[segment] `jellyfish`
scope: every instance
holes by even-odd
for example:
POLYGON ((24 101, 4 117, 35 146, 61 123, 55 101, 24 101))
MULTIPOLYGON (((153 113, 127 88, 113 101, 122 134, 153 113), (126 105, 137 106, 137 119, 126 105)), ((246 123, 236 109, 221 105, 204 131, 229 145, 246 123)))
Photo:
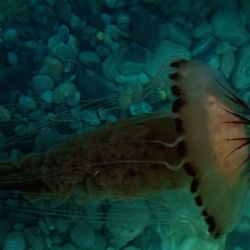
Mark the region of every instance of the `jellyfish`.
MULTIPOLYGON (((205 238, 217 239, 222 237, 233 229, 237 223, 243 208, 247 193, 249 176, 248 165, 249 154, 248 149, 249 140, 247 131, 249 107, 230 87, 226 81, 202 62, 181 60, 170 64, 170 67, 164 65, 158 73, 136 98, 129 95, 124 98, 139 100, 146 100, 153 105, 159 105, 162 95, 157 95, 156 90, 163 86, 168 88, 172 94, 166 105, 151 113, 141 114, 104 125, 94 130, 72 136, 57 144, 46 151, 28 154, 17 160, 1 162, 0 175, 0 190, 17 192, 32 204, 44 200, 58 200, 54 208, 66 203, 72 205, 72 201, 76 204, 84 204, 90 200, 111 205, 111 201, 121 203, 136 199, 144 200, 148 205, 156 219, 160 215, 161 219, 169 216, 168 212, 175 209, 175 199, 169 200, 166 196, 179 198, 180 204, 184 207, 192 203, 192 209, 196 209, 194 217, 185 217, 188 222, 195 224, 199 217, 199 223, 204 223, 202 231, 205 238), (166 197, 157 200, 162 195, 166 197)), ((96 108, 100 106, 105 107, 110 110, 114 109, 114 103, 118 103, 118 97, 111 96, 105 105, 101 101, 84 104, 96 108)), ((72 211, 56 210, 51 215, 72 216, 72 211)), ((29 206, 26 212, 47 211, 29 206)), ((14 136, 6 143, 18 143, 21 139, 14 136)), ((38 124, 32 132, 37 131, 42 128, 43 124, 38 124)), ((57 121, 56 117, 46 126, 52 126, 57 121)), ((20 138, 24 141, 31 134, 25 134, 20 138)), ((85 218, 76 213, 76 219, 85 218)), ((2 207, 11 208, 2 202, 2 207)))

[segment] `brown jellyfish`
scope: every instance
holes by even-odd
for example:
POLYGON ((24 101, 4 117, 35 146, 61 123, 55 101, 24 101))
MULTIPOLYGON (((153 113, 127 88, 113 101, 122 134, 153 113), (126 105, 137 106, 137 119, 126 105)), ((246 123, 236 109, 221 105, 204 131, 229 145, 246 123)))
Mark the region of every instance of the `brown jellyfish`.
POLYGON ((200 216, 207 225, 208 232, 214 237, 218 237, 232 230, 240 216, 248 188, 249 169, 248 162, 248 138, 246 127, 250 123, 245 114, 250 109, 234 92, 229 85, 206 65, 199 62, 182 60, 171 64, 171 70, 176 70, 168 75, 169 69, 163 68, 139 98, 154 102, 153 97, 157 88, 166 82, 173 95, 164 109, 148 114, 139 115, 106 125, 93 131, 75 136, 62 142, 45 152, 28 155, 17 161, 1 163, 0 178, 0 190, 19 190, 31 201, 46 198, 58 197, 64 202, 72 196, 77 196, 78 203, 84 202, 87 196, 99 201, 109 200, 150 199, 167 191, 185 190, 189 192, 192 200, 199 212, 200 216))

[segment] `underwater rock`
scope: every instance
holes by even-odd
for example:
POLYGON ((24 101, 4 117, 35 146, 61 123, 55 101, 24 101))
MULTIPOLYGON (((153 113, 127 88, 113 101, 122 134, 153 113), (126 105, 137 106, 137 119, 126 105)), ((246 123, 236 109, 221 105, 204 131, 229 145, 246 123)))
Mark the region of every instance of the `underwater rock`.
POLYGON ((201 250, 205 250, 203 249, 210 250, 220 250, 224 249, 223 247, 223 243, 219 244, 215 241, 214 242, 209 240, 204 239, 200 239, 189 237, 184 239, 183 239, 179 247, 179 249, 184 250, 194 250, 192 249, 201 250))
POLYGON ((10 28, 6 29, 3 33, 3 35, 2 35, 5 42, 9 43, 14 42, 18 40, 18 33, 17 29, 13 28, 10 28))
POLYGON ((52 245, 52 246, 48 248, 51 250, 62 250, 64 249, 60 246, 56 245, 52 245))
POLYGON ((77 91, 76 86, 71 82, 65 82, 60 84, 54 89, 53 94, 53 99, 54 103, 58 104, 65 103, 66 103, 72 99, 77 91))
POLYGON ((64 70, 68 69, 69 72, 72 69, 76 62, 77 53, 75 50, 75 48, 73 48, 69 45, 63 42, 58 39, 58 41, 54 41, 53 43, 49 44, 48 45, 50 53, 50 55, 58 59, 63 62, 64 66, 64 70))
MULTIPOLYGON (((144 72, 140 71, 142 72, 137 72, 124 75, 117 75, 115 79, 113 80, 117 83, 124 85, 131 86, 133 89, 133 86, 135 86, 139 84, 143 84, 151 82, 150 81, 150 79, 144 72)), ((130 64, 132 63, 127 63, 130 64)))
POLYGON ((140 248, 132 246, 127 246, 129 247, 126 247, 122 250, 142 250, 140 248))
POLYGON ((23 231, 25 229, 25 225, 21 222, 18 222, 14 224, 13 228, 17 231, 23 231))
MULTIPOLYGON (((117 41, 113 40, 108 37, 108 35, 107 36, 108 38, 107 39, 105 38, 105 44, 109 47, 111 51, 115 52, 119 50, 121 48, 121 44, 117 41)), ((105 37, 105 33, 104 36, 105 37)))
POLYGON ((94 75, 88 74, 82 71, 78 71, 76 74, 76 77, 75 81, 77 88, 81 95, 81 98, 84 100, 98 99, 106 97, 110 94, 111 88, 108 86, 112 84, 106 79, 105 78, 95 74, 94 75))
POLYGON ((45 217, 40 219, 39 218, 38 225, 40 230, 47 236, 48 236, 51 234, 49 233, 55 230, 54 221, 49 217, 45 217))
POLYGON ((233 249, 236 250, 244 250, 241 246, 237 246, 233 249))
POLYGON ((33 110, 37 108, 37 104, 33 98, 29 96, 20 96, 18 101, 18 105, 21 110, 25 111, 29 111, 33 110))
MULTIPOLYGON (((125 110, 130 107, 130 111, 131 115, 138 113, 147 113, 151 108, 149 104, 145 102, 141 102, 143 97, 143 87, 139 80, 136 82, 129 81, 131 82, 124 82, 126 83, 130 83, 119 91, 118 101, 119 107, 121 110, 125 110)), ((160 91, 160 88, 157 88, 155 92, 157 92, 156 93, 160 91)), ((139 78, 134 78, 137 79, 139 78)))
POLYGON ((17 65, 13 65, 2 68, 0 68, 0 83, 1 89, 2 91, 6 90, 23 89, 25 88, 33 70, 32 65, 27 66, 17 65))
POLYGON ((201 56, 207 52, 212 49, 215 44, 215 39, 214 39, 210 36, 208 37, 204 37, 200 39, 197 39, 193 44, 191 50, 192 55, 194 58, 200 56, 201 56))
POLYGON ((47 248, 46 240, 45 239, 45 235, 38 227, 34 226, 35 227, 30 227, 24 230, 25 240, 26 238, 26 240, 30 247, 31 246, 33 250, 43 250, 47 248))
MULTIPOLYGON (((105 42, 108 40, 119 40, 119 38, 124 37, 128 37, 130 36, 127 32, 120 29, 119 26, 112 24, 110 24, 106 26, 103 35, 102 33, 103 37, 103 40, 104 38, 105 42)), ((99 35, 101 35, 100 32, 99 35)))
POLYGON ((246 217, 250 220, 250 193, 248 193, 246 201, 245 207, 243 211, 243 215, 246 217))
MULTIPOLYGON (((54 246, 58 246, 62 244, 64 240, 62 236, 61 234, 60 236, 60 234, 56 232, 52 232, 51 236, 50 234, 51 241, 52 241, 54 246)), ((60 249, 62 249, 61 246, 60 249)))
POLYGON ((23 123, 18 123, 15 127, 15 131, 16 135, 21 136, 31 132, 32 131, 34 131, 36 124, 34 122, 30 122, 25 124, 23 123))
POLYGON ((134 97, 134 90, 131 88, 129 87, 125 89, 120 92, 119 99, 118 98, 119 109, 123 111, 127 110, 133 101, 134 97))
POLYGON ((151 10, 141 6, 140 7, 134 8, 132 9, 131 14, 131 37, 133 37, 133 40, 139 44, 151 49, 154 49, 157 45, 159 41, 160 33, 160 29, 161 21, 159 17, 151 10))
POLYGON ((46 30, 50 30, 50 28, 57 24, 57 18, 54 12, 53 8, 45 4, 40 3, 36 5, 36 6, 32 11, 33 21, 40 29, 44 29, 45 31, 46 36, 48 36, 48 34, 46 31, 46 30))
POLYGON ((189 200, 190 194, 187 190, 183 191, 179 190, 175 191, 167 191, 163 193, 156 198, 149 201, 149 207, 152 212, 153 218, 158 222, 156 226, 156 231, 162 242, 162 245, 167 246, 162 249, 171 249, 171 246, 185 238, 194 237, 199 237, 198 235, 202 235, 201 237, 206 237, 207 231, 205 224, 199 217, 200 211, 195 205, 193 201, 189 200), (160 204, 158 203, 165 204, 164 206, 157 206, 154 204, 160 204), (183 208, 183 203, 185 205, 183 208), (185 230, 182 229, 185 228, 185 230))
POLYGON ((88 201, 84 206, 84 211, 85 211, 87 216, 86 217, 86 221, 96 230, 101 230, 101 229, 103 226, 103 221, 101 219, 99 220, 98 218, 103 218, 103 212, 101 208, 100 204, 96 203, 97 202, 92 202, 88 201), (93 218, 97 218, 96 220, 93 220, 93 218))
POLYGON ((92 14, 96 13, 101 10, 104 5, 104 1, 96 0, 76 0, 76 2, 78 6, 80 12, 85 18, 92 15, 92 14))
POLYGON ((192 36, 197 39, 209 36, 211 36, 212 30, 212 25, 210 23, 204 22, 195 27, 193 31, 192 36))
POLYGON ((117 117, 116 117, 112 114, 106 110, 102 108, 99 108, 97 111, 98 116, 100 120, 108 122, 113 122, 117 121, 117 117))
POLYGON ((208 65, 210 65, 212 69, 218 69, 220 65, 220 58, 215 54, 211 54, 205 57, 206 62, 207 60, 208 65))
POLYGON ((84 51, 80 53, 79 56, 80 63, 81 63, 85 65, 90 66, 95 64, 99 64, 101 61, 100 57, 94 52, 92 51, 84 51))
POLYGON ((62 25, 58 28, 57 35, 61 41, 66 42, 68 42, 70 34, 70 33, 69 29, 67 25, 62 25))
POLYGON ((67 0, 60 0, 59 2, 58 0, 54 6, 55 12, 57 17, 59 21, 63 23, 68 24, 70 23, 70 19, 72 14, 71 7, 67 0))
POLYGON ((242 90, 247 88, 249 87, 250 71, 250 45, 248 44, 246 44, 246 45, 239 49, 237 55, 236 53, 235 67, 232 73, 232 80, 235 88, 242 90))
POLYGON ((123 12, 122 12, 118 13, 118 14, 116 22, 118 26, 120 29, 128 31, 130 23, 131 23, 131 18, 129 13, 123 12))
POLYGON ((81 222, 81 221, 77 223, 76 223, 70 231, 70 237, 73 243, 81 249, 93 249, 93 247, 95 243, 95 233, 91 225, 85 222, 81 222))
POLYGON ((35 139, 35 151, 37 152, 41 152, 45 151, 49 148, 53 146, 58 143, 65 138, 63 135, 59 134, 59 132, 54 128, 47 127, 47 128, 42 129, 38 134, 35 139), (49 140, 47 139, 48 137, 49 139, 49 140))
POLYGON ((209 3, 212 8, 212 10, 216 10, 215 11, 219 9, 228 8, 233 10, 237 9, 237 1, 233 0, 209 0, 209 3))
MULTIPOLYGON (((243 211, 243 215, 238 224, 236 230, 232 236, 232 237, 229 238, 229 242, 232 241, 236 241, 238 242, 234 242, 234 245, 238 243, 241 243, 241 241, 244 241, 244 246, 245 244, 249 245, 249 238, 246 242, 245 240, 244 237, 250 233, 250 194, 248 193, 245 206, 243 211), (243 235, 239 235, 239 233, 241 234, 243 235)), ((249 97, 250 92, 248 91, 244 93, 249 96, 248 97, 246 100, 249 104, 249 97)))
POLYGON ((236 49, 236 48, 230 45, 229 42, 225 41, 223 41, 218 44, 217 45, 216 50, 216 54, 219 55, 226 53, 235 51, 236 49))
POLYGON ((159 235, 158 237, 158 233, 156 231, 155 225, 150 225, 150 223, 149 222, 149 226, 145 228, 145 229, 142 234, 137 237, 133 242, 138 248, 144 250, 144 249, 151 250, 161 249, 160 246, 161 241, 159 235))
POLYGON ((111 23, 112 18, 110 14, 106 13, 102 13, 101 16, 101 17, 105 24, 105 26, 112 24, 111 23))
POLYGON ((60 35, 59 37, 56 33, 56 35, 50 36, 47 41, 47 44, 48 48, 50 51, 53 50, 54 47, 61 43, 61 45, 63 45, 67 46, 67 43, 63 42, 60 37, 60 35))
POLYGON ((246 25, 249 32, 250 30, 250 1, 248 0, 241 0, 239 1, 242 8, 242 10, 245 15, 246 19, 246 25))
POLYGON ((191 1, 187 1, 179 0, 182 2, 189 2, 190 4, 190 12, 188 12, 193 14, 191 14, 194 18, 194 20, 192 21, 196 22, 196 20, 200 20, 205 19, 210 16, 211 12, 211 9, 210 2, 205 0, 191 1))
POLYGON ((0 105, 0 122, 8 122, 10 121, 12 116, 10 111, 4 106, 0 105))
POLYGON ((162 25, 161 26, 161 40, 164 39, 168 39, 177 44, 179 44, 187 48, 189 48, 191 45, 192 41, 190 37, 188 32, 182 29, 174 24, 170 22, 167 23, 162 25))
POLYGON ((243 234, 249 234, 250 231, 249 218, 248 216, 244 216, 240 221, 239 225, 237 227, 237 232, 239 232, 243 234))
POLYGON ((226 9, 222 10, 219 10, 212 18, 211 23, 213 27, 213 32, 216 38, 227 41, 232 45, 235 46, 241 46, 245 44, 249 39, 249 35, 244 26, 244 25, 241 20, 240 16, 238 12, 230 9, 226 9))
POLYGON ((88 124, 92 126, 96 126, 100 125, 100 121, 95 111, 91 110, 83 110, 81 113, 82 120, 86 122, 88 124))
POLYGON ((27 130, 27 125, 21 124, 17 124, 14 129, 14 130, 16 134, 16 135, 20 136, 25 135, 26 132, 27 134, 28 128, 27 130))
POLYGON ((63 245, 63 250, 78 250, 74 245, 70 243, 67 243, 63 245))
POLYGON ((68 231, 69 227, 70 227, 70 223, 66 220, 62 219, 55 219, 54 222, 55 231, 60 234, 63 234, 68 231))
POLYGON ((19 59, 16 53, 12 52, 8 52, 7 55, 7 60, 10 65, 17 65, 19 60, 19 59))
POLYGON ((150 219, 150 212, 145 201, 141 200, 129 200, 127 201, 120 201, 112 205, 107 214, 107 219, 105 224, 107 228, 113 237, 120 245, 124 245, 142 233, 144 229, 147 225, 150 219))
POLYGON ((88 19, 88 23, 89 25, 94 27, 98 29, 99 30, 104 30, 106 26, 105 22, 104 21, 101 16, 102 15, 97 14, 99 15, 91 15, 88 19))
POLYGON ((54 6, 56 4, 57 0, 46 0, 46 1, 50 6, 54 6))
POLYGON ((31 85, 35 92, 36 91, 38 93, 42 93, 52 89, 54 85, 54 83, 50 76, 46 75, 36 75, 32 78, 32 82, 31 85))
POLYGON ((92 249, 90 250, 104 250, 106 249, 106 245, 107 245, 106 239, 103 234, 97 233, 96 234, 95 238, 95 243, 92 249))
POLYGON ((152 107, 146 102, 139 102, 137 103, 132 103, 129 107, 129 111, 132 116, 134 116, 142 114, 151 113, 152 111, 152 107))
POLYGON ((10 224, 5 218, 1 218, 0 221, 0 246, 2 246, 2 242, 3 240, 10 228, 10 224))
POLYGON ((49 91, 46 91, 40 94, 40 97, 45 103, 50 104, 53 102, 53 93, 50 89, 49 91))
POLYGON ((108 250, 115 250, 118 249, 112 246, 109 246, 105 249, 108 250))
POLYGON ((235 55, 233 51, 225 53, 221 56, 220 70, 224 75, 227 78, 229 78, 234 67, 235 63, 235 55))
POLYGON ((104 60, 102 67, 104 74, 107 78, 111 80, 116 80, 117 76, 124 75, 125 77, 129 75, 137 74, 141 73, 144 66, 144 64, 149 56, 149 52, 147 49, 137 46, 129 46, 125 48, 123 48, 114 53, 104 60))
POLYGON ((40 71, 40 72, 44 74, 48 74, 54 81, 56 81, 60 80, 60 78, 64 70, 64 66, 62 62, 58 59, 52 56, 49 55, 45 57, 43 61, 43 65, 40 71))
POLYGON ((69 26, 70 30, 72 34, 83 34, 85 31, 87 27, 87 24, 85 20, 83 20, 85 19, 81 20, 78 15, 72 14, 69 26))
POLYGON ((176 12, 171 14, 171 20, 170 18, 171 23, 172 23, 183 30, 190 33, 194 30, 194 25, 192 20, 184 13, 180 11, 176 11, 176 12))
POLYGON ((98 56, 102 57, 106 57, 110 55, 111 53, 110 49, 108 49, 110 48, 104 45, 98 45, 96 48, 96 52, 98 56))
POLYGON ((4 238, 3 246, 3 250, 26 250, 26 244, 25 239, 23 233, 17 231, 15 232, 11 232, 7 234, 4 238))
POLYGON ((0 1, 0 13, 4 15, 7 19, 11 21, 23 23, 31 21, 30 20, 32 15, 30 5, 30 1, 28 0, 6 0, 4 1, 0 1))
POLYGON ((107 7, 111 9, 115 8, 118 1, 119 0, 104 0, 106 7, 107 7))
POLYGON ((144 69, 150 76, 154 76, 162 67, 165 67, 165 65, 169 65, 169 63, 176 60, 180 58, 189 59, 190 59, 191 55, 189 50, 186 48, 180 45, 174 43, 168 40, 163 40, 155 51, 154 53, 147 57, 147 61, 144 69))

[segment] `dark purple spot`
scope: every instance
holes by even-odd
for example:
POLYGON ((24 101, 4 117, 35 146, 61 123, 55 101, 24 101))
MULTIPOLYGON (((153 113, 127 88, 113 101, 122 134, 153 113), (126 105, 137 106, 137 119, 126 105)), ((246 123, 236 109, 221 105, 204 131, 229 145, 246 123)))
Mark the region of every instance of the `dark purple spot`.
POLYGON ((172 112, 177 113, 175 112, 179 112, 180 108, 184 105, 184 103, 182 99, 179 98, 177 99, 173 102, 172 108, 172 112))
POLYGON ((187 153, 186 146, 186 142, 183 140, 184 141, 180 141, 177 146, 177 151, 179 156, 181 157, 185 157, 187 153))
POLYGON ((189 163, 185 163, 184 166, 184 168, 187 174, 193 177, 197 176, 196 175, 196 173, 194 167, 189 163))
POLYGON ((194 193, 197 191, 198 187, 198 180, 195 178, 194 178, 191 184, 190 190, 193 194, 194 193))
POLYGON ((196 201, 197 206, 202 206, 203 204, 202 200, 200 196, 196 196, 195 199, 195 203, 196 201))
POLYGON ((179 89, 177 85, 173 85, 171 88, 171 90, 172 94, 178 97, 181 95, 180 89, 179 89))
POLYGON ((169 75, 169 78, 172 80, 176 80, 180 78, 179 74, 177 73, 173 73, 169 75))

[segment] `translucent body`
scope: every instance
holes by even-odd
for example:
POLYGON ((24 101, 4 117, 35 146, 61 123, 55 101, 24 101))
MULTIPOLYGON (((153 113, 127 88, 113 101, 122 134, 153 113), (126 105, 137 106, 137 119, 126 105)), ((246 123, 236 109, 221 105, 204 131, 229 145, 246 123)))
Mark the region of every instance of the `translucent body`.
MULTIPOLYGON (((160 235, 164 235, 161 223, 168 227, 174 226, 169 218, 179 205, 181 200, 186 201, 183 206, 175 216, 184 222, 171 237, 175 238, 175 244, 192 235, 211 241, 210 234, 214 237, 218 237, 231 230, 237 221, 245 198, 248 177, 246 160, 248 156, 248 150, 243 144, 241 140, 247 140, 244 124, 234 109, 238 102, 232 100, 235 96, 223 88, 211 72, 205 65, 195 62, 180 62, 172 65, 177 68, 177 72, 170 75, 173 84, 167 79, 167 71, 163 68, 148 87, 134 101, 146 100, 154 104, 160 101, 154 91, 165 83, 170 90, 172 84, 173 97, 163 109, 150 114, 137 116, 122 120, 91 132, 81 134, 68 139, 45 152, 30 154, 16 161, 1 163, 0 186, 2 190, 18 191, 31 202, 39 203, 44 200, 53 203, 49 210, 37 208, 30 204, 26 210, 27 214, 44 213, 48 215, 56 215, 66 217, 70 219, 81 219, 88 218, 85 213, 72 212, 91 201, 97 202, 103 205, 112 206, 118 202, 124 203, 140 199, 146 202, 151 214, 148 222, 160 228, 160 235), (231 97, 227 101, 225 94, 231 97), (219 129, 227 133, 218 133, 219 129)), ((109 227, 105 221, 106 212, 104 218, 93 218, 109 227)), ((109 104, 112 108, 117 100, 116 96, 112 98, 109 104)), ((212 248, 218 250, 221 246, 221 240, 212 248)), ((22 207, 14 206, 13 209, 22 209, 22 207)), ((121 223, 118 215, 117 224, 121 223)), ((140 215, 135 213, 134 218, 140 215)))

